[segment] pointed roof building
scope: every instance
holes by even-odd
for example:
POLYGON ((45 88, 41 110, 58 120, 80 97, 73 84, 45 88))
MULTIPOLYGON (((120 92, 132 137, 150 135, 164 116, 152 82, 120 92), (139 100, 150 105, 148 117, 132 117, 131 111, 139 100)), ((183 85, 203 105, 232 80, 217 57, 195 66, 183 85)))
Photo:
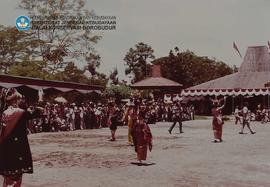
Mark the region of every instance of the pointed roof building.
POLYGON ((182 91, 181 96, 195 96, 218 95, 268 95, 270 92, 270 54, 267 46, 253 46, 248 48, 243 61, 239 69, 239 72, 235 73, 216 79, 194 86, 186 89, 182 91))
POLYGON ((153 65, 152 70, 152 76, 143 80, 137 82, 131 85, 131 88, 140 89, 158 89, 162 90, 173 89, 181 89, 182 85, 183 84, 180 84, 171 80, 165 78, 161 76, 161 70, 160 65, 153 65))

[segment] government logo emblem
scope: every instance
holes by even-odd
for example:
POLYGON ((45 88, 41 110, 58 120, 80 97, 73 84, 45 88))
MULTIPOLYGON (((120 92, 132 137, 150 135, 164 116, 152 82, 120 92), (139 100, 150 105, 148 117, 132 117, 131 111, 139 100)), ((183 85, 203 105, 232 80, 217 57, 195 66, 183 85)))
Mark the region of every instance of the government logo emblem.
POLYGON ((26 16, 19 16, 16 20, 16 26, 19 31, 26 31, 30 29, 30 19, 26 16))

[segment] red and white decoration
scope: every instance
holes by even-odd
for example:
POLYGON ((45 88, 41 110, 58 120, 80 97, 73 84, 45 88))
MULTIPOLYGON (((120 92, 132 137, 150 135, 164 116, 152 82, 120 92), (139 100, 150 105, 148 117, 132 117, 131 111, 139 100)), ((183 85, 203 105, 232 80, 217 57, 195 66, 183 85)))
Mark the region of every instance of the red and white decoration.
POLYGON ((270 88, 262 88, 260 89, 197 89, 195 90, 191 89, 187 89, 182 91, 181 96, 185 96, 183 97, 190 96, 229 96, 238 96, 240 95, 245 96, 249 95, 247 96, 269 95, 270 93, 270 88))

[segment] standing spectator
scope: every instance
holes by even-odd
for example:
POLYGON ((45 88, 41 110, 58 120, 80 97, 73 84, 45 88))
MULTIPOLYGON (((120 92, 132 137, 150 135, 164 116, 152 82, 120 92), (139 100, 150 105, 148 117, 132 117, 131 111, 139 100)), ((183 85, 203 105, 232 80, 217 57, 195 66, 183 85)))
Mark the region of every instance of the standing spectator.
POLYGON ((77 106, 74 108, 75 116, 75 129, 77 130, 81 129, 81 119, 80 114, 80 110, 77 106))
POLYGON ((84 121, 85 127, 86 129, 90 129, 91 127, 90 121, 91 121, 90 107, 89 106, 85 106, 84 111, 84 121))
POLYGON ((95 110, 94 111, 97 121, 97 127, 100 128, 102 127, 102 109, 101 104, 98 104, 95 110))
POLYGON ((264 106, 262 109, 261 116, 262 116, 261 120, 261 124, 269 122, 268 121, 268 109, 264 106))
POLYGON ((74 103, 70 104, 73 106, 70 108, 70 115, 71 129, 72 131, 75 130, 75 108, 76 104, 74 103))
POLYGON ((192 120, 195 120, 195 109, 193 105, 190 105, 189 110, 191 118, 190 116, 191 121, 192 120))
POLYGON ((80 123, 80 129, 86 129, 86 128, 84 121, 84 116, 85 118, 84 113, 83 107, 80 107, 79 109, 80 123))
POLYGON ((261 121, 262 119, 262 109, 260 104, 256 106, 258 107, 257 108, 255 118, 256 121, 261 121))
POLYGON ((236 106, 236 108, 234 112, 235 120, 235 125, 239 124, 238 123, 238 120, 241 125, 241 122, 240 111, 241 111, 239 106, 236 106))

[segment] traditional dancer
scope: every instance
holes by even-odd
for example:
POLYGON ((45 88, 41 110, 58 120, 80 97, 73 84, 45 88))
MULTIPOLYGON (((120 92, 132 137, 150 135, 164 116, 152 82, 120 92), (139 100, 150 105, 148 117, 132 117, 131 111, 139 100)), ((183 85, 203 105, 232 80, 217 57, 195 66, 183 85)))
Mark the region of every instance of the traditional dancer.
POLYGON ((226 97, 224 97, 224 103, 221 107, 220 104, 221 100, 216 100, 218 99, 212 100, 211 100, 213 103, 212 113, 213 117, 212 124, 214 136, 214 140, 212 141, 215 143, 224 141, 222 139, 222 130, 224 122, 223 123, 222 114, 222 109, 224 108, 226 100, 226 97))
POLYGON ((243 120, 242 124, 242 128, 240 132, 238 133, 240 134, 244 134, 244 127, 247 126, 250 131, 251 134, 255 134, 256 132, 253 131, 250 126, 250 113, 247 106, 248 106, 248 103, 245 103, 243 108, 242 111, 243 120))
POLYGON ((134 110, 135 105, 133 103, 129 103, 127 106, 126 111, 125 109, 124 115, 122 121, 123 122, 127 124, 128 128, 128 144, 130 145, 134 145, 133 142, 133 140, 132 133, 131 133, 135 119, 135 108, 134 110))
POLYGON ((139 162, 139 164, 142 164, 142 160, 146 160, 147 156, 147 151, 148 147, 150 152, 152 149, 152 135, 151 131, 149 127, 146 123, 144 119, 145 115, 145 112, 140 111, 138 115, 138 120, 136 120, 132 129, 132 134, 133 140, 135 147, 135 151, 137 154, 137 158, 139 162))
POLYGON ((115 141, 115 132, 117 128, 117 108, 115 107, 115 103, 111 102, 108 105, 108 119, 107 124, 111 131, 111 139, 108 140, 112 141, 115 141))
POLYGON ((33 166, 32 157, 28 141, 27 134, 27 121, 39 115, 42 112, 38 110, 32 111, 26 111, 18 107, 18 103, 21 97, 21 95, 14 89, 9 89, 8 91, 2 90, 1 106, 4 106, 6 102, 7 109, 3 111, 2 122, 2 130, 0 138, 0 175, 3 175, 4 179, 4 187, 10 186, 15 187, 20 187, 22 182, 22 177, 23 173, 33 173, 33 166))

